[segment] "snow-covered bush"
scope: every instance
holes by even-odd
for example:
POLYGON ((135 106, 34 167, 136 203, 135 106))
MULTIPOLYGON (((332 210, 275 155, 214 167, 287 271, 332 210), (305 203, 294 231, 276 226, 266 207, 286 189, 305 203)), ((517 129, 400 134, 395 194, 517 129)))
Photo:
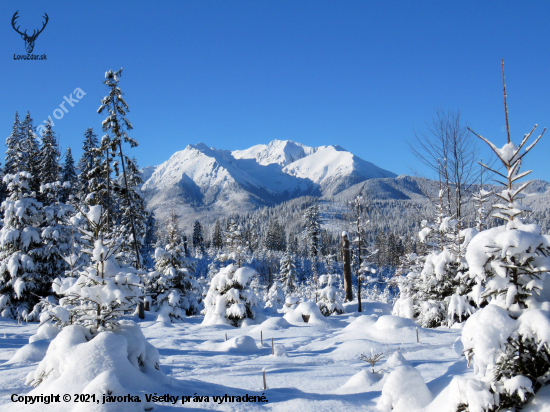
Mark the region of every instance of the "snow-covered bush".
POLYGON ((326 283, 328 285, 320 291, 320 295, 317 304, 319 306, 321 313, 325 316, 329 316, 334 313, 339 314, 345 313, 343 307, 339 290, 333 285, 336 281, 336 277, 333 275, 323 275, 319 277, 319 284, 322 285, 326 283))
POLYGON ((265 307, 270 308, 277 310, 282 308, 285 302, 285 296, 282 289, 281 284, 277 281, 275 281, 269 290, 267 296, 267 301, 265 307))
POLYGON ((254 307, 257 306, 258 300, 250 285, 252 278, 258 274, 252 269, 248 267, 239 268, 231 263, 230 265, 220 270, 211 281, 210 288, 204 301, 205 305, 203 312, 205 314, 204 325, 223 324, 228 324, 239 327, 244 319, 253 319, 255 316, 254 307))

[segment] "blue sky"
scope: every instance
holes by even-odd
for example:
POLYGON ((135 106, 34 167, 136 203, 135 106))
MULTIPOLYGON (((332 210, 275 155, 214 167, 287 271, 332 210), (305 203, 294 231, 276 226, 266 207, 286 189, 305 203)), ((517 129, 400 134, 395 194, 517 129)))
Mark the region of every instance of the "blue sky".
MULTIPOLYGON (((289 139, 313 146, 338 144, 361 157, 398 174, 411 174, 408 165, 416 164, 406 145, 415 128, 422 129, 438 107, 461 111, 464 119, 479 133, 501 146, 505 141, 500 59, 504 57, 512 138, 518 141, 536 123, 550 127, 550 105, 549 2, 475 1, 202 1, 41 2, 35 1, 7 1, 0 3, 0 56, 1 62, 0 141, 9 135, 15 110, 23 113, 29 110, 37 125, 47 118, 78 87, 87 94, 54 124, 63 148, 70 146, 78 159, 84 130, 92 126, 101 137, 101 116, 96 113, 100 98, 106 93, 102 82, 105 70, 124 68, 121 84, 131 111, 128 116, 135 126, 132 135, 141 145, 132 151, 141 166, 159 164, 189 144, 200 142, 222 149, 241 149, 276 139, 289 139), (33 54, 47 54, 47 61, 15 61, 13 55, 25 53, 24 42, 9 23, 18 9, 20 28, 39 29, 44 11, 49 14, 49 23, 37 40, 33 54)), ((526 167, 534 169, 533 177, 550 180, 550 133, 541 142, 538 152, 527 158, 526 167)))

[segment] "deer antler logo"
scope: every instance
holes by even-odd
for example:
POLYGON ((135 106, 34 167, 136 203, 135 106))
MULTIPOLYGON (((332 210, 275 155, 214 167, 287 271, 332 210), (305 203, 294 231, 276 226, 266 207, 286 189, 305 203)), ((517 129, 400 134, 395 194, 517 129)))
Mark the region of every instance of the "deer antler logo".
POLYGON ((25 47, 28 53, 32 53, 34 46, 35 41, 39 34, 43 31, 47 24, 49 20, 48 16, 45 12, 45 21, 42 28, 38 31, 34 30, 32 35, 30 36, 27 35, 27 30, 23 33, 19 31, 19 26, 17 27, 15 26, 16 20, 19 16, 18 15, 18 11, 16 11, 12 18, 11 22, 14 29, 17 33, 19 33, 25 42, 25 47))

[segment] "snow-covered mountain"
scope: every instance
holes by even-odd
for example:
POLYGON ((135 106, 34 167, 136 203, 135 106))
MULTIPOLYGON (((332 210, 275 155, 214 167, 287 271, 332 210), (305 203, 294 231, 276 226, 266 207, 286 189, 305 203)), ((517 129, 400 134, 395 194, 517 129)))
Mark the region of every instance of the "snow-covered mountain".
POLYGON ((142 189, 148 201, 148 207, 161 215, 174 208, 179 214, 192 207, 194 213, 208 213, 221 214, 253 209, 259 206, 276 204, 286 200, 306 195, 321 196, 333 195, 363 181, 375 178, 390 178, 396 175, 356 156, 337 145, 332 146, 310 147, 291 141, 274 140, 267 145, 257 145, 245 150, 228 151, 211 148, 202 143, 191 145, 171 156, 166 162, 154 167, 148 167, 143 170, 144 183, 142 189))

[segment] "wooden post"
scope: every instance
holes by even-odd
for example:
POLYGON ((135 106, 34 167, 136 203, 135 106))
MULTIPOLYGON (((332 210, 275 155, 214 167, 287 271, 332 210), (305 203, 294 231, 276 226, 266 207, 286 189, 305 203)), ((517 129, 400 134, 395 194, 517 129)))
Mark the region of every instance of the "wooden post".
POLYGON ((145 311, 149 311, 150 309, 150 304, 149 300, 145 300, 145 311))
POLYGON ((144 308, 144 304, 142 300, 139 304, 138 315, 140 319, 144 319, 145 317, 144 308))
POLYGON ((261 343, 263 346, 263 333, 261 330, 261 343))
POLYGON ((419 343, 419 335, 418 326, 416 329, 416 335, 417 343, 419 343))
POLYGON ((227 333, 225 333, 225 341, 227 341, 227 333))
POLYGON ((344 281, 345 301, 350 302, 353 300, 352 286, 351 271, 350 246, 349 238, 347 232, 342 232, 342 248, 344 276, 344 281))
POLYGON ((272 355, 274 355, 274 343, 273 338, 271 338, 272 348, 272 355))
POLYGON ((266 378, 265 369, 263 371, 263 376, 264 390, 268 389, 267 388, 266 382, 266 378))

